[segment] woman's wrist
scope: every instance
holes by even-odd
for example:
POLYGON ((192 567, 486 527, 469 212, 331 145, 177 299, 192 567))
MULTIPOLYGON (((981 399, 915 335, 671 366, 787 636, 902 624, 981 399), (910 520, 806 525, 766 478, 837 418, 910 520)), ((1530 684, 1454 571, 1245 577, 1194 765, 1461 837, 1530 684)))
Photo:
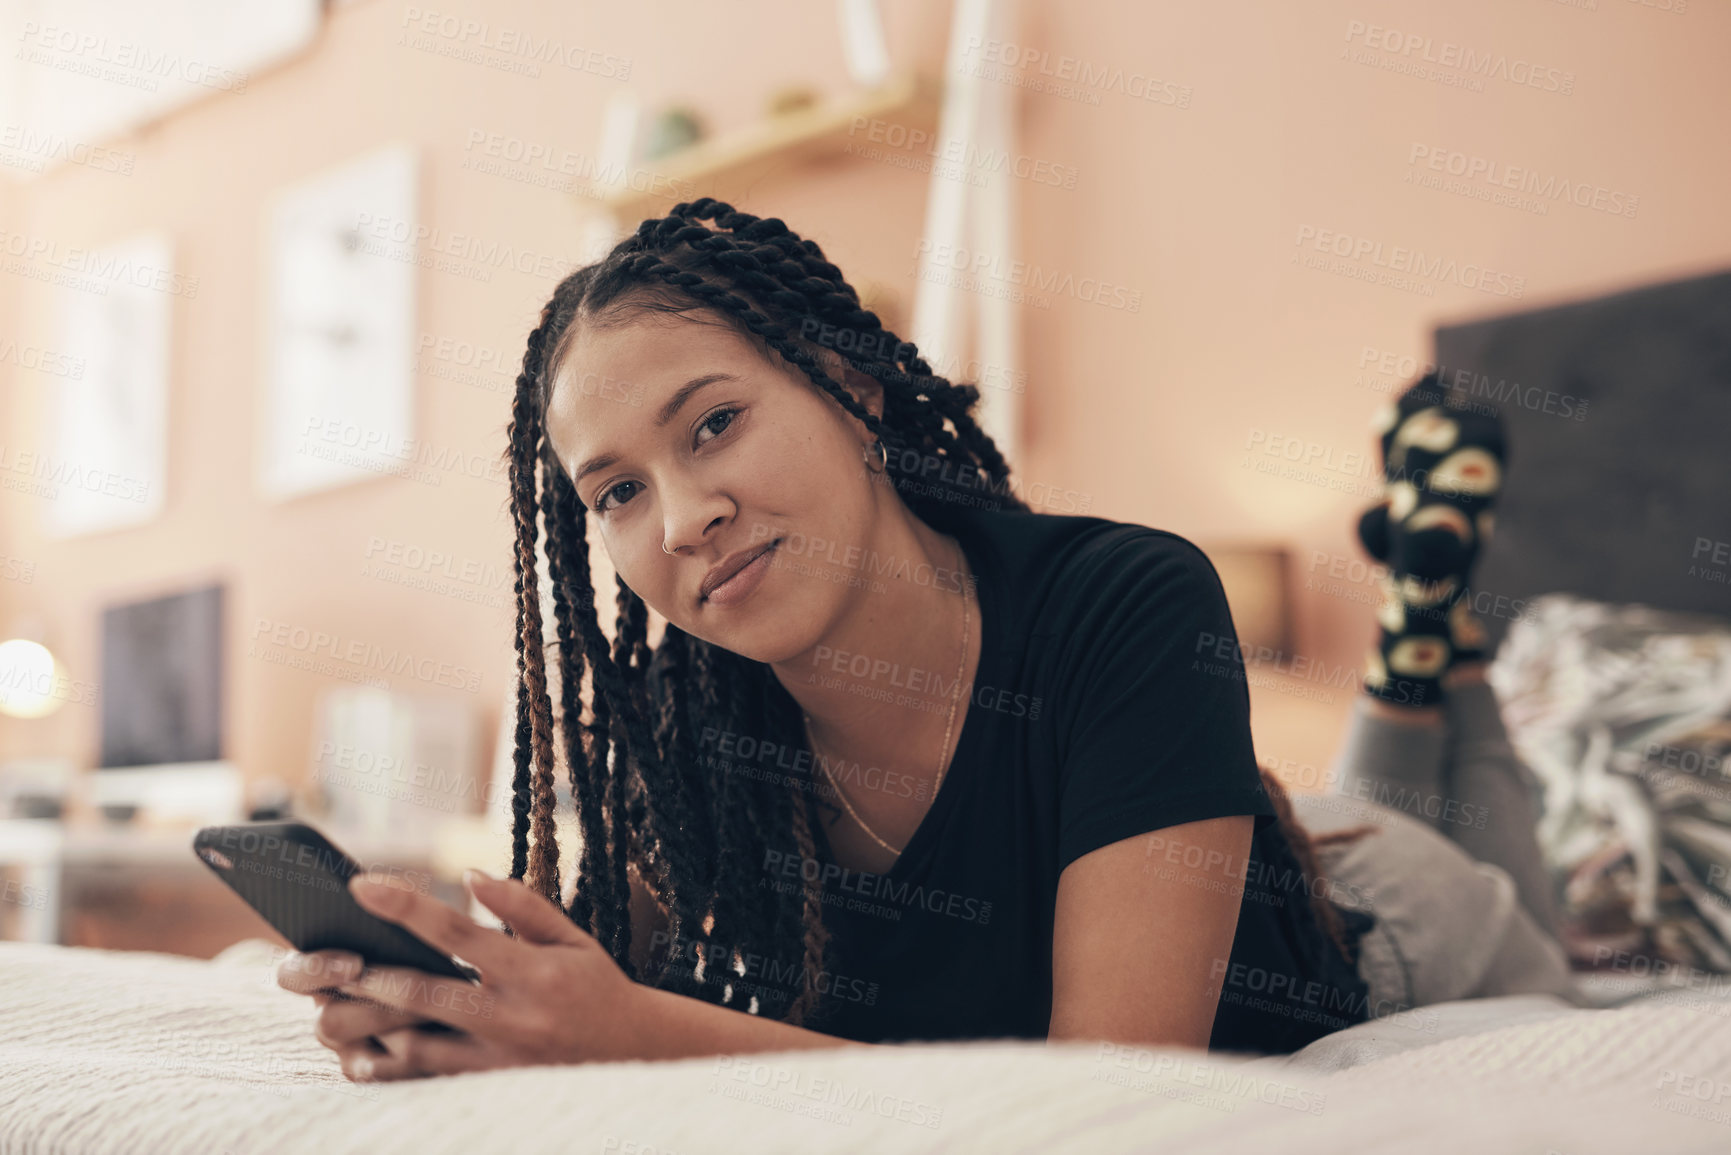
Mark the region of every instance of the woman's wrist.
POLYGON ((639 983, 632 983, 630 1015, 627 1020, 638 1025, 632 1054, 619 1056, 623 1059, 668 1060, 715 1055, 876 1045, 834 1036, 639 983))

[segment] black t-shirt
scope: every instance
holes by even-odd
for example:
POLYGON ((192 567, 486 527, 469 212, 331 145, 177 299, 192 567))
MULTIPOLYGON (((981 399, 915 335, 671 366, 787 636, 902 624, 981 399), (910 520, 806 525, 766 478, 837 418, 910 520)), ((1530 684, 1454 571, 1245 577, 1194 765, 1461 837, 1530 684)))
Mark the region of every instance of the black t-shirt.
MULTIPOLYGON (((1210 966, 1209 987, 1221 992, 1210 1044, 1214 1049, 1284 1053, 1367 1017, 1366 988, 1316 923, 1299 867, 1278 827, 1254 758, 1243 667, 1219 656, 1237 651, 1230 613, 1214 567, 1197 547, 1173 533, 1097 518, 955 507, 927 516, 928 523, 960 540, 978 585, 982 652, 953 759, 927 814, 887 874, 840 873, 820 824, 817 853, 830 872, 823 906, 831 937, 831 990, 809 1028, 862 1041, 1046 1037, 1052 1009, 1052 943, 1058 876, 1075 859, 1109 843, 1179 824, 1227 815, 1255 815, 1253 849, 1230 961, 1210 966)), ((1156 846, 1149 865, 1164 867, 1156 846)))

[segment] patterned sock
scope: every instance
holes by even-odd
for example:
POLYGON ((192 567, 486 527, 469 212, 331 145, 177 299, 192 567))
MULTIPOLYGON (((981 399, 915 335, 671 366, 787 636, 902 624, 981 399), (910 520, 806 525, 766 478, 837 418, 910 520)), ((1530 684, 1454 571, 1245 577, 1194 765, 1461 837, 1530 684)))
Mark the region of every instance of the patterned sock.
POLYGON ((1492 532, 1494 503, 1501 486, 1506 450, 1500 419, 1454 403, 1433 372, 1421 379, 1379 413, 1376 422, 1384 457, 1384 499, 1361 516, 1357 532, 1368 553, 1388 566, 1379 618, 1382 634, 1367 660, 1366 692, 1388 702, 1417 706, 1435 704, 1441 697, 1440 677, 1452 666, 1484 659, 1485 633, 1467 598, 1469 573, 1481 546, 1492 532))

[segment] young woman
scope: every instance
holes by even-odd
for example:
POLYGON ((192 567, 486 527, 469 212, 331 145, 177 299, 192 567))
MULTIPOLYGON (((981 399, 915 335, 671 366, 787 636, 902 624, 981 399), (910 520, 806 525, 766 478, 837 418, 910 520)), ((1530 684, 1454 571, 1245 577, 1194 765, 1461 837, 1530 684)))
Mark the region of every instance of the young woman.
POLYGON ((282 985, 320 998, 319 1035, 353 1079, 401 1078, 519 1064, 685 1056, 928 1039, 1096 1039, 1281 1053, 1393 1008, 1360 975, 1358 944, 1374 916, 1336 903, 1282 791, 1253 758, 1244 672, 1222 588, 1206 556, 1177 535, 1102 518, 1035 513, 1013 493, 1005 460, 972 416, 979 389, 945 381, 873 314, 814 242, 707 198, 677 207, 559 285, 529 339, 509 427, 519 622, 512 879, 469 881, 508 929, 502 934, 424 896, 356 883, 362 902, 480 969, 479 987, 322 952, 285 961, 282 985), (556 765, 565 764, 583 839, 565 887, 554 819, 556 765), (616 637, 601 632, 588 552, 592 528, 618 573, 616 637), (535 547, 544 530, 555 634, 545 645, 535 547), (652 647, 649 610, 667 623, 652 647))
POLYGON ((1349 900, 1359 887, 1376 890, 1375 923, 1360 943, 1359 969, 1379 1001, 1408 1006, 1498 994, 1545 993, 1582 1005, 1561 943, 1554 892, 1536 838, 1540 782, 1513 750, 1487 677, 1486 634, 1474 611, 1475 603, 1495 606, 1495 599, 1471 587, 1471 571, 1492 530, 1507 455, 1503 431, 1496 412, 1451 390, 1432 371, 1380 411, 1375 426, 1384 460, 1384 498, 1361 517, 1357 533, 1367 552, 1386 567, 1377 643, 1369 654, 1367 678, 1334 769, 1336 797, 1301 796, 1295 801, 1306 825, 1324 842, 1368 804, 1394 812, 1373 817, 1385 836, 1329 845, 1322 855, 1330 873, 1349 900))

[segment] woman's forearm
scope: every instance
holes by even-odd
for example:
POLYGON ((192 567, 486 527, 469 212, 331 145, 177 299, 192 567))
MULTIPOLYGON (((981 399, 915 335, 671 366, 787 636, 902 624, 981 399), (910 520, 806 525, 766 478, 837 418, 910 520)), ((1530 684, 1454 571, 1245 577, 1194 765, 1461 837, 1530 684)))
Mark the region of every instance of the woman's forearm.
POLYGON ((656 1060, 783 1050, 873 1046, 877 1045, 838 1037, 641 984, 635 984, 636 1012, 633 1020, 642 1025, 633 1046, 634 1058, 656 1060))

